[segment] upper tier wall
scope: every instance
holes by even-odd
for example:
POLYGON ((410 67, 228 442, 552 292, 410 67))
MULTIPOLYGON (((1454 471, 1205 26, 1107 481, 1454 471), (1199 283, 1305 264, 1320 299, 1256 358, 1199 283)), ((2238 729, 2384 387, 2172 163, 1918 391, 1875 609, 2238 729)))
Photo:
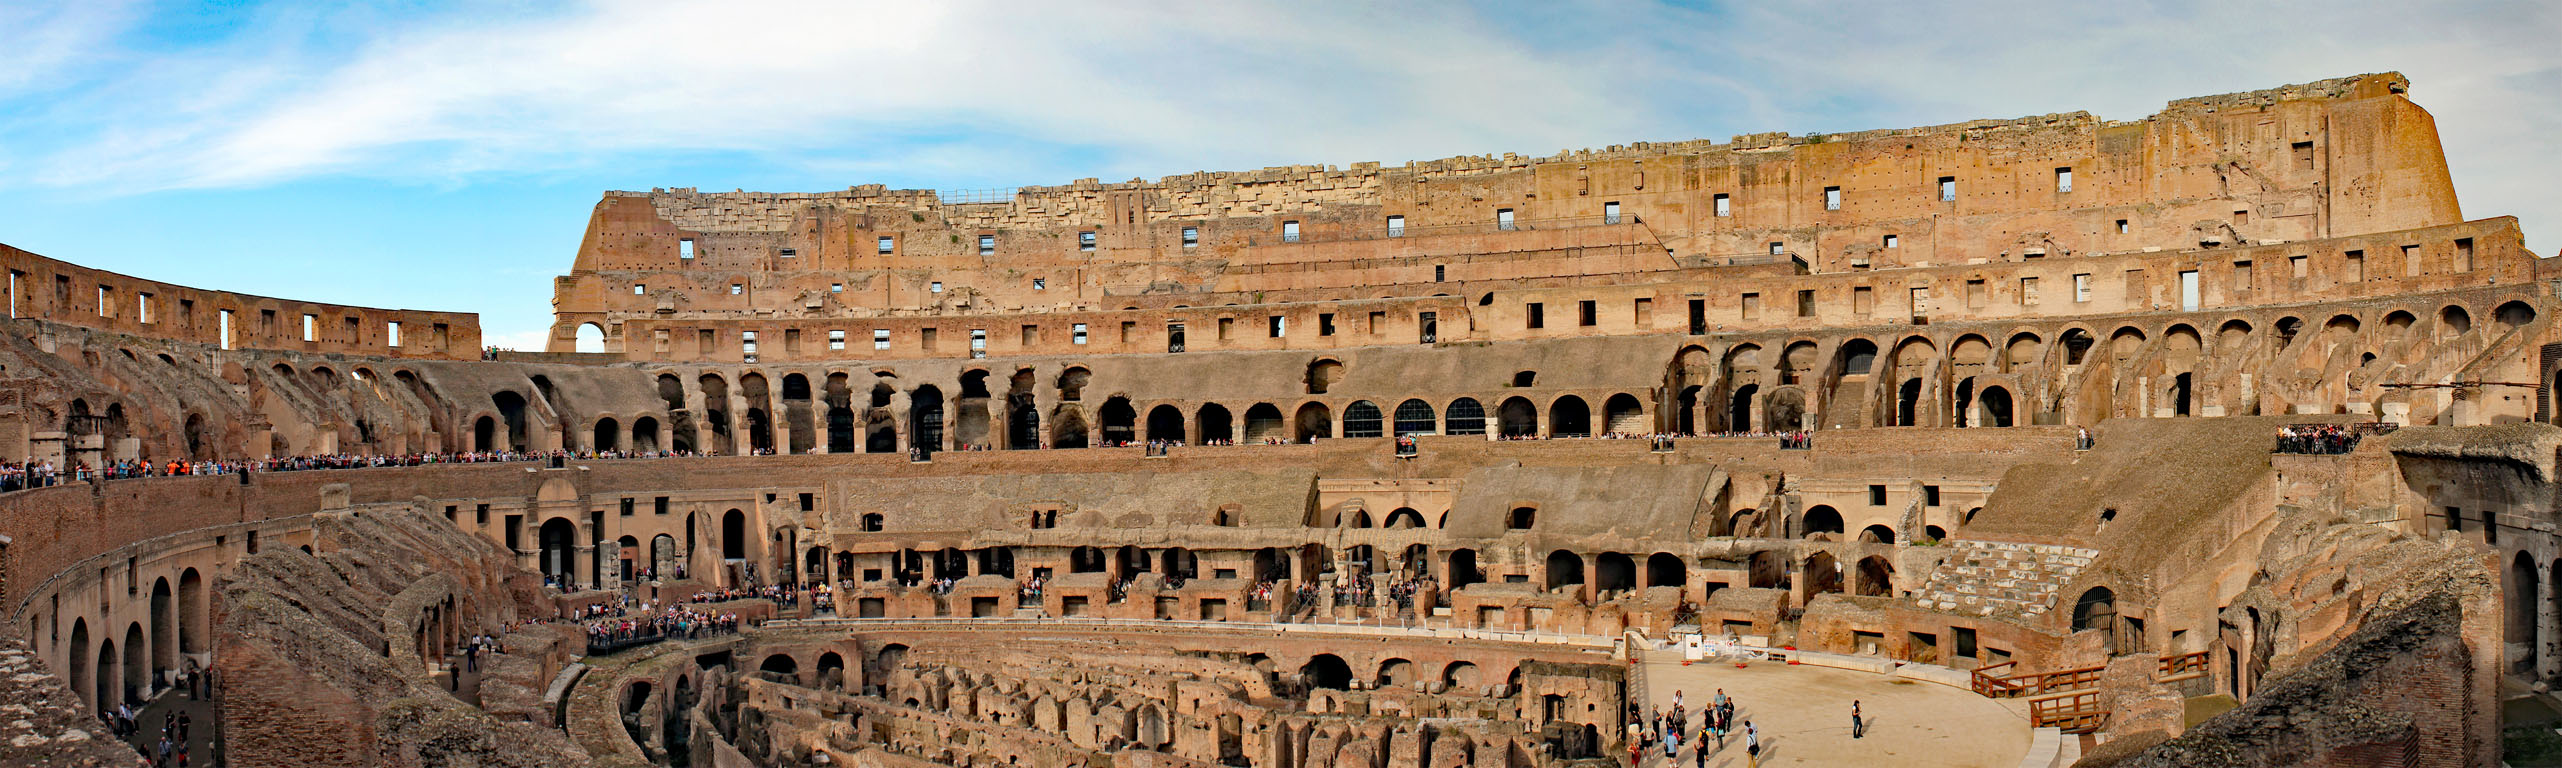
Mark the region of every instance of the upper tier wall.
POLYGON ((7 269, 6 306, 9 318, 27 318, 112 332, 237 349, 255 349, 413 358, 477 359, 481 335, 475 313, 394 310, 315 303, 188 287, 79 266, 0 244, 0 265, 7 269))
MULTIPOLYGON (((2175 103, 2148 119, 2116 124, 2080 114, 1816 137, 1746 136, 1725 144, 1687 142, 1538 158, 1460 158, 1388 168, 1364 163, 1347 170, 1296 167, 1018 190, 996 202, 947 201, 933 192, 857 187, 841 193, 609 193, 597 208, 571 274, 557 282, 556 346, 569 347, 578 323, 739 303, 727 290, 633 291, 633 284, 680 286, 699 273, 832 276, 844 303, 867 308, 948 311, 954 297, 932 290, 937 281, 970 286, 973 306, 1090 308, 1138 293, 1255 293, 1321 287, 1333 271, 1387 266, 1423 247, 1421 235, 1468 234, 1467 254, 1533 252, 1556 245, 1523 245, 1557 229, 1614 224, 1643 231, 1622 241, 1671 258, 1592 266, 1578 253, 1549 255, 1521 276, 1630 274, 1779 249, 1819 272, 2009 259, 2024 254, 2092 254, 2311 239, 2452 224, 2461 218, 2430 115, 2403 97, 2406 81, 2389 73, 2175 103)), ((748 300, 751 310, 798 316, 815 311, 807 291, 775 291, 748 300)))

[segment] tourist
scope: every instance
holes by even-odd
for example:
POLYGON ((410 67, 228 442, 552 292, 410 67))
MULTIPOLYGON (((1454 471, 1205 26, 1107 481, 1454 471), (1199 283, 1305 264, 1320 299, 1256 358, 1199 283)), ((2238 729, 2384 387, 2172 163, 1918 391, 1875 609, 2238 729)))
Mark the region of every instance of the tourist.
POLYGON ((1851 709, 1852 735, 1854 739, 1864 738, 1864 729, 1859 702, 1854 699, 1851 709))
POLYGON ((1761 750, 1756 728, 1750 721, 1745 721, 1743 725, 1748 757, 1748 767, 1757 766, 1758 755, 1761 750))

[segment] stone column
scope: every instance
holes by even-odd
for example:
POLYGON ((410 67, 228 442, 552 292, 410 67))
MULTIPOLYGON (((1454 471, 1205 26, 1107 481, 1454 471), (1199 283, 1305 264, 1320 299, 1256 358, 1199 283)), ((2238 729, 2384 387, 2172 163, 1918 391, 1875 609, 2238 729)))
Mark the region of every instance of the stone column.
POLYGON ((570 578, 574 583, 585 579, 591 587, 602 583, 602 573, 598 569, 597 546, 581 544, 574 545, 570 578))
POLYGON ((608 538, 595 545, 595 556, 599 563, 597 588, 611 591, 619 591, 622 587, 620 566, 622 557, 621 547, 618 541, 608 538))
MULTIPOLYGON (((2562 585, 2557 585, 2549 578, 2539 578, 2536 596, 2537 647, 2533 649, 2536 655, 2536 678, 2551 681, 2562 675, 2562 605, 2557 605, 2557 589, 2562 589, 2562 585)), ((2539 575, 2550 575, 2553 569, 2546 569, 2548 573, 2539 575)))

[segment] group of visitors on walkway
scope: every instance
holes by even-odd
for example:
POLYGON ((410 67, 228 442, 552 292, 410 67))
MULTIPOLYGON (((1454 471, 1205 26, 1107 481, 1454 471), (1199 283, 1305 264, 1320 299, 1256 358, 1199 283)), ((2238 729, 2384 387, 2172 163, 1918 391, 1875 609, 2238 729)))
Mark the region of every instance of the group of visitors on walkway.
MULTIPOLYGON (((1642 764, 1649 751, 1659 749, 1666 765, 1675 765, 1686 743, 1694 754, 1696 765, 1705 767, 1711 755, 1726 749, 1728 737, 1737 735, 1736 704, 1720 687, 1699 715, 1699 724, 1695 730, 1690 728, 1690 714, 1687 710, 1682 691, 1675 690, 1670 710, 1652 707, 1641 713, 1631 706, 1626 738, 1632 766, 1642 764)), ((1743 720, 1740 734, 1746 750, 1748 764, 1756 765, 1762 747, 1758 731, 1749 720, 1743 720)))

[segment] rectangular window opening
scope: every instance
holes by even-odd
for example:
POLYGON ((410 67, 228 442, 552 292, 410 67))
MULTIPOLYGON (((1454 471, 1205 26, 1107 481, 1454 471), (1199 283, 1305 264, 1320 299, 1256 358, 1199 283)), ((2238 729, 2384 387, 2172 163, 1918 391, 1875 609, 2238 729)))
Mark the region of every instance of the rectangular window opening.
POLYGON ((1074 323, 1072 326, 1072 344, 1077 345, 1084 345, 1088 343, 1088 325, 1084 323, 1074 323))
POLYGON ((1731 200, 1729 194, 1720 193, 1713 196, 1714 217, 1731 217, 1731 200))
POLYGON ((1620 202, 1605 202, 1603 206, 1603 218, 1605 224, 1621 224, 1620 202))
POLYGON ((1823 192, 1825 209, 1829 211, 1837 211, 1841 209, 1841 189, 1837 186, 1825 187, 1823 192))
POLYGON ((1497 211, 1497 222, 1499 230, 1512 230, 1516 228, 1516 222, 1514 216, 1514 209, 1504 208, 1497 211))
POLYGON ((1542 303, 1536 302, 1526 303, 1526 328, 1533 329, 1539 329, 1544 327, 1544 307, 1542 303))
POLYGON ((2073 179, 2073 169, 2069 167, 2060 167, 2055 169, 2055 188, 2057 193, 2068 193, 2072 191, 2073 179))
POLYGON ((1952 176, 1938 177, 1937 184, 1940 202, 1952 202, 1956 200, 1957 192, 1956 178, 1952 176))
POLYGON ((991 234, 983 234, 978 236, 978 253, 982 256, 994 255, 996 249, 996 237, 991 234))
POLYGON ((679 241, 680 260, 693 260, 696 256, 696 250, 695 241, 690 238, 684 238, 679 241))
POLYGON ((1739 302, 1740 318, 1747 321, 1756 319, 1760 302, 1758 293, 1747 292, 1740 295, 1739 302))
POLYGON ((1388 237, 1401 237, 1405 234, 1406 224, 1405 216, 1400 215, 1387 216, 1386 223, 1386 231, 1388 237))
POLYGON ((1583 300, 1578 302, 1578 326, 1589 327, 1597 325, 1597 302, 1593 300, 1583 300))

